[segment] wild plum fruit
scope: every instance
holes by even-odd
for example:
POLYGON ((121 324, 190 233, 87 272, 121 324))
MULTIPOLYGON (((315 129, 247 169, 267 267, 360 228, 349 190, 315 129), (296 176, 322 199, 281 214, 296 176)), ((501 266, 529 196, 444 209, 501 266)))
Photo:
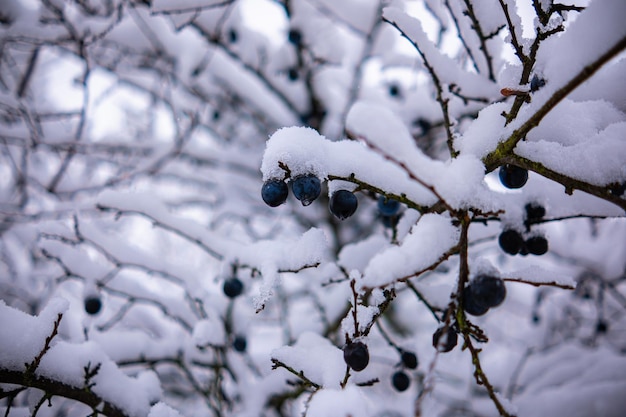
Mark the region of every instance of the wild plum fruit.
POLYGON ((450 352, 457 344, 458 340, 458 336, 456 332, 452 327, 453 326, 448 326, 444 335, 444 327, 438 328, 433 335, 433 345, 439 352, 443 353, 450 352), (442 336, 444 337, 442 340, 442 336))
POLYGON ((498 239, 499 245, 503 251, 509 254, 514 255, 519 253, 524 243, 523 237, 520 234, 520 233, 513 229, 507 229, 500 234, 498 239))
POLYGON ((396 200, 382 196, 380 196, 378 200, 377 206, 379 213, 383 216, 390 217, 395 216, 399 212, 400 208, 400 203, 396 200))
POLYGON ((392 376, 392 384, 395 389, 400 392, 406 391, 410 385, 410 378, 405 372, 401 371, 396 371, 392 376))
POLYGON ((332 194, 329 205, 331 213, 341 220, 343 220, 351 216, 356 212, 358 205, 358 201, 356 196, 352 192, 345 190, 338 190, 332 194))
POLYGON ((506 164, 501 166, 499 172, 499 177, 502 184, 506 187, 510 189, 515 189, 522 188, 526 183, 528 179, 528 171, 525 169, 514 165, 506 164))
POLYGON ((232 299, 240 295, 243 291, 243 283, 236 277, 232 277, 225 280, 223 286, 223 291, 226 296, 232 299))
POLYGON ((291 182, 292 191, 295 197, 301 202, 303 206, 309 206, 314 200, 318 198, 321 192, 321 182, 314 174, 307 174, 305 175, 298 176, 291 182))
POLYGON ((418 365, 418 359, 415 353, 408 351, 402 351, 401 356, 401 360, 403 365, 407 368, 412 369, 416 369, 418 365))
POLYGON ((343 352, 344 360, 348 366, 352 369, 357 372, 361 371, 366 368, 369 362, 369 353, 367 345, 361 342, 352 342, 343 347, 343 352))
POLYGON ((276 207, 284 203, 288 196, 288 186, 284 181, 275 179, 267 181, 263 184, 261 192, 263 201, 271 207, 276 207))
POLYGON ((472 281, 468 287, 468 297, 478 306, 490 308, 500 305, 504 300, 506 296, 506 288, 504 282, 501 278, 485 275, 480 275, 472 281))
POLYGON ((100 298, 97 296, 88 296, 84 301, 84 308, 87 313, 91 315, 95 315, 99 313, 102 307, 102 303, 100 298))
POLYGON ((536 255, 542 255, 548 252, 548 242, 546 238, 542 236, 533 236, 526 240, 525 244, 529 253, 536 255))

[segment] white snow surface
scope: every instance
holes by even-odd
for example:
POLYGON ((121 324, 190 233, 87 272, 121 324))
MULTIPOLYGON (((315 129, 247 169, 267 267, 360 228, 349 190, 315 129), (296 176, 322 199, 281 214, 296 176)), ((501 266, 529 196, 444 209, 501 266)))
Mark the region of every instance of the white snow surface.
MULTIPOLYGON (((159 380, 154 371, 145 371, 134 377, 126 376, 95 342, 71 343, 63 341, 58 334, 51 342, 49 350, 43 355, 34 375, 52 379, 77 388, 83 388, 85 381, 85 368, 89 366, 92 371, 98 364, 101 368, 91 380, 95 384, 91 389, 96 395, 120 408, 130 416, 139 417, 147 415, 151 405, 160 399, 161 391, 159 380)), ((52 298, 39 315, 35 317, 8 306, 0 299, 0 367, 5 369, 24 372, 26 364, 31 364, 44 348, 45 341, 52 333, 55 321, 68 310, 68 302, 60 298, 52 298)))
POLYGON ((398 278, 412 275, 428 267, 439 260, 449 249, 458 243, 459 235, 459 229, 452 224, 450 219, 444 216, 433 214, 426 214, 420 218, 418 222, 412 229, 410 233, 399 246, 393 246, 380 252, 374 256, 365 269, 362 280, 357 283, 365 287, 382 287, 394 282, 398 278))
POLYGON ((319 385, 325 388, 339 388, 345 373, 346 367, 343 357, 343 352, 335 346, 327 339, 313 332, 305 332, 300 335, 297 341, 293 346, 285 346, 277 349, 272 352, 271 357, 283 363, 298 372, 302 371, 305 377, 319 385))

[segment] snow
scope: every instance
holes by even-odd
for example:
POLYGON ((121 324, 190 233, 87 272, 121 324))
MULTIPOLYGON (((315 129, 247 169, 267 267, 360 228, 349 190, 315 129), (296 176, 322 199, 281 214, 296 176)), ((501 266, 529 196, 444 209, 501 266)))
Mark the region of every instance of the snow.
POLYGON ((341 417, 364 416, 371 415, 371 411, 373 407, 366 393, 361 388, 351 385, 342 390, 336 389, 327 389, 317 392, 312 398, 309 404, 307 412, 307 416, 312 417, 324 417, 331 416, 341 417))
POLYGON ((394 246, 380 252, 373 257, 365 269, 362 280, 357 283, 363 287, 381 287, 392 283, 399 278, 412 275, 428 267, 439 260, 447 251, 458 243, 459 231, 457 227, 453 226, 449 218, 433 214, 428 214, 421 217, 410 233, 399 246, 394 246))
POLYGON ((276 349, 271 353, 271 357, 294 369, 297 372, 302 371, 303 375, 309 380, 325 388, 339 388, 340 384, 343 380, 346 369, 346 365, 343 359, 343 352, 328 340, 313 332, 306 332, 301 334, 296 343, 292 346, 286 346, 276 349))

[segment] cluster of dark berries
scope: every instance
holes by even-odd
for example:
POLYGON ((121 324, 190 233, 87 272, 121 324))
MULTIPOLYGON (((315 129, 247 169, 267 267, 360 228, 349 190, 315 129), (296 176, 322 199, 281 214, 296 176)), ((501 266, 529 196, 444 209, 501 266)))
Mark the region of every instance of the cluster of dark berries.
POLYGON ((345 345, 343 349, 343 355, 345 363, 354 371, 359 372, 365 369, 369 363, 369 351, 367 345, 362 342, 358 341, 356 342, 350 342, 345 345))
POLYGON ((458 338, 457 331, 453 325, 438 328, 433 335, 432 342, 433 346, 438 351, 442 353, 450 352, 458 343, 458 338))
MULTIPOLYGON (((402 392, 408 389, 410 385, 411 380, 408 374, 402 369, 394 372, 391 379, 392 385, 397 391, 402 392)), ((404 368, 409 369, 416 369, 418 365, 418 361, 417 357, 414 353, 409 351, 401 350, 401 364, 404 368)))
POLYGON ((500 305, 504 300, 506 296, 506 288, 504 282, 501 278, 487 275, 478 275, 463 291, 462 298, 463 308, 469 315, 480 316, 484 314, 491 308, 500 305))
MULTIPOLYGON (((530 236, 526 240, 518 230, 510 229, 505 229, 498 237, 499 244, 503 251, 509 254, 514 255, 520 254, 524 256, 529 254, 540 255, 547 253, 548 249, 548 241, 544 236, 538 235, 530 236)), ((544 207, 540 205, 530 203, 525 206, 526 213, 525 224, 528 232, 532 224, 540 220, 545 216, 546 212, 544 207)))
POLYGON ((546 82, 545 79, 541 78, 536 74, 532 77, 530 84, 530 90, 531 92, 535 92, 545 85, 546 82))
POLYGON ((387 227, 395 227, 401 215, 400 211, 401 205, 398 201, 384 196, 380 196, 377 203, 377 208, 383 223, 387 227))
MULTIPOLYGON (((309 205, 318 198, 321 192, 321 181, 314 174, 306 174, 295 177, 291 182, 291 188, 294 196, 305 206, 309 205)), ((339 219, 343 220, 351 216, 356 212, 358 205, 358 200, 354 193, 346 190, 337 190, 331 196, 329 206, 331 213, 339 219)), ((271 207, 276 207, 284 203, 288 196, 288 187, 285 181, 273 179, 267 181, 263 184, 261 192, 263 201, 271 207)))
POLYGON ((86 297, 84 301, 84 308, 86 312, 90 315, 95 315, 99 313, 102 307, 102 302, 100 298, 96 295, 93 295, 86 297))
POLYGON ((525 169, 514 165, 506 164, 500 167, 499 173, 499 177, 501 182, 506 188, 513 189, 518 189, 523 187, 526 183, 528 179, 528 171, 525 169))

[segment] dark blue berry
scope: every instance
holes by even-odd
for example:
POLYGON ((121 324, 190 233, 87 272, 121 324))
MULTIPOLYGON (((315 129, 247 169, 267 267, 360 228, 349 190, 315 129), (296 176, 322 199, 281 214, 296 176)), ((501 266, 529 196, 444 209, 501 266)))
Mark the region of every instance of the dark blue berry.
POLYGON ((542 255, 548 252, 548 242, 546 238, 542 236, 534 236, 526 240, 525 244, 529 253, 536 255, 542 255))
POLYGON ((535 221, 542 219, 546 215, 546 211, 544 207, 536 203, 529 203, 525 205, 526 216, 526 220, 530 222, 535 221))
POLYGON ((88 296, 84 301, 84 307, 86 312, 91 315, 95 315, 99 313, 102 307, 102 303, 100 298, 96 296, 88 296))
POLYGON ((293 195, 301 202, 303 206, 307 206, 313 202, 314 200, 318 198, 321 192, 321 181, 314 175, 309 174, 295 177, 291 184, 293 195))
POLYGON ((261 190, 262 198, 265 203, 271 207, 276 207, 284 203, 288 196, 288 186, 284 181, 280 180, 269 180, 264 183, 261 190))
POLYGON ((523 187, 526 183, 528 179, 528 171, 523 168, 514 165, 506 164, 501 166, 499 172, 499 177, 502 184, 506 187, 512 189, 517 189, 523 187))
POLYGON ((515 230, 511 229, 507 229, 500 234, 498 239, 499 245, 503 251, 509 254, 514 255, 518 254, 524 244, 523 238, 520 233, 515 230))
POLYGON ((366 368, 369 362, 369 353, 367 345, 361 342, 352 342, 343 347, 343 352, 344 360, 348 366, 352 369, 357 372, 361 371, 366 368))
POLYGON ((232 345, 234 350, 238 352, 245 352, 247 347, 247 341, 245 337, 241 335, 237 335, 234 339, 232 345))
POLYGON ((400 203, 396 200, 382 196, 380 196, 377 204, 378 210, 381 215, 389 217, 394 216, 399 212, 400 208, 400 203))
POLYGON ((302 36, 301 32, 297 29, 291 29, 289 30, 288 35, 288 41, 297 46, 301 45, 302 40, 302 36))
POLYGON ((287 75, 290 81, 294 81, 298 80, 299 76, 299 73, 297 68, 292 68, 294 67, 290 68, 289 68, 287 72, 287 75))
POLYGON ((228 33, 228 39, 230 43, 236 43, 238 40, 238 34, 236 30, 234 29, 230 29, 228 33))
POLYGON ((433 335, 433 346, 440 352, 445 353, 450 351, 456 346, 458 341, 458 337, 456 331, 450 326, 448 326, 445 333, 445 339, 443 340, 441 339, 444 334, 444 327, 438 328, 433 335))
POLYGON ((234 298, 240 295, 243 291, 243 283, 236 277, 232 277, 224 281, 223 287, 223 291, 226 296, 230 298, 234 298))
POLYGON ((410 385, 410 379, 408 375, 404 372, 402 371, 396 371, 392 376, 392 384, 395 389, 400 392, 402 392, 408 389, 410 385))
POLYGON ((485 314, 490 308, 486 305, 478 303, 472 293, 473 288, 470 284, 468 287, 464 288, 463 293, 463 308, 465 312, 471 315, 476 316, 481 316, 485 314))
POLYGON ((331 213, 341 220, 343 220, 351 216, 356 212, 358 205, 358 200, 356 196, 351 192, 346 190, 338 190, 332 194, 330 201, 329 206, 331 213))
POLYGON ((402 351, 401 356, 401 360, 403 365, 407 368, 412 369, 416 369, 418 365, 418 360, 416 355, 412 352, 406 351, 402 351))
POLYGON ((504 300, 506 296, 506 288, 504 282, 501 278, 485 275, 480 275, 470 283, 464 292, 464 303, 469 303, 470 302, 481 308, 486 308, 488 309, 500 305, 504 300))
POLYGON ((391 84, 388 91, 390 96, 395 97, 396 97, 400 96, 401 92, 400 87, 396 84, 391 84))

